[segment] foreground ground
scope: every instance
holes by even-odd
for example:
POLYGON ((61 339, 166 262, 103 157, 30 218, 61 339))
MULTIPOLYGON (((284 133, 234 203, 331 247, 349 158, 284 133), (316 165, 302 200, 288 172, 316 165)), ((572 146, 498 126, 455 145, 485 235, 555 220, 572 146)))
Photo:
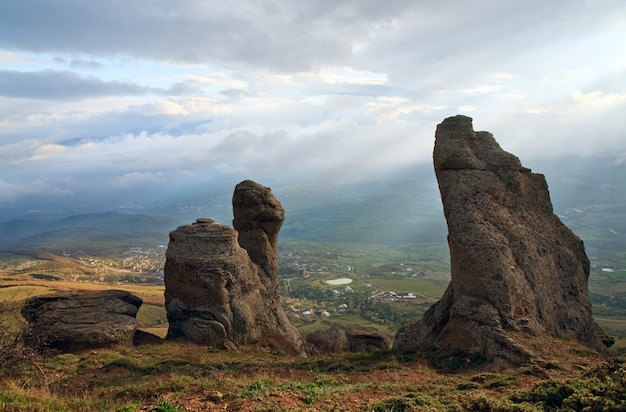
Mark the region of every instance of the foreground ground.
MULTIPOLYGON (((547 340, 539 342, 527 342, 529 351, 537 353, 536 360, 518 368, 496 369, 477 356, 448 353, 414 355, 385 352, 369 354, 340 353, 306 358, 295 358, 255 351, 238 353, 217 352, 185 342, 166 342, 135 347, 94 350, 71 354, 59 354, 27 364, 8 374, 5 365, 0 364, 0 411, 314 411, 626 411, 626 373, 623 359, 607 359, 570 341, 547 340)), ((46 266, 36 267, 36 273, 54 275, 58 280, 34 280, 32 266, 18 272, 0 271, 0 300, 20 300, 34 295, 62 291, 112 288, 110 284, 72 281, 72 274, 63 271, 80 269, 53 266, 54 261, 46 266)), ((137 317, 143 329, 162 336, 164 330, 163 287, 130 284, 114 285, 135 293, 145 301, 137 317)), ((615 346, 614 354, 626 354, 626 342, 622 338, 615 346)))
POLYGON ((626 373, 619 359, 606 360, 594 353, 564 341, 553 362, 534 362, 519 368, 495 372, 488 366, 471 357, 463 358, 453 354, 423 357, 387 352, 364 354, 345 353, 305 358, 286 357, 262 352, 238 353, 217 352, 185 342, 165 342, 140 347, 94 350, 73 354, 59 354, 33 367, 25 367, 19 375, 4 379, 0 384, 0 410, 5 411, 464 411, 518 411, 573 410, 616 411, 626 409, 625 393, 626 373))

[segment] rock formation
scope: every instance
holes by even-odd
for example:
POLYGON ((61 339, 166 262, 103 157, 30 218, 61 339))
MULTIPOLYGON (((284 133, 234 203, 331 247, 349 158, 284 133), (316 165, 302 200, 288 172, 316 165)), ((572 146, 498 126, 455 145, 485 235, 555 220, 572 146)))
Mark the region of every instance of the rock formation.
POLYGON ((236 185, 232 200, 234 217, 233 226, 239 235, 239 245, 245 249, 253 262, 259 266, 261 279, 265 292, 264 298, 273 300, 280 297, 278 292, 279 270, 277 257, 278 239, 278 234, 285 218, 285 213, 282 206, 269 189, 249 180, 236 185))
POLYGON ((390 348, 391 344, 389 337, 374 327, 358 326, 349 327, 345 332, 349 351, 354 352, 372 352, 382 350, 387 350, 390 348))
POLYGON ((527 342, 540 342, 541 336, 572 339, 602 353, 611 342, 593 319, 587 285, 590 266, 582 241, 565 226, 553 212, 545 177, 523 167, 517 157, 502 150, 489 132, 474 132, 471 117, 455 116, 444 120, 437 128, 434 155, 434 165, 448 227, 448 238, 451 260, 451 281, 442 298, 427 311, 422 320, 408 323, 396 334, 394 348, 432 347, 460 349, 469 353, 478 353, 488 360, 498 360, 510 364, 518 364, 531 358, 533 350, 527 342))
POLYGON ((119 290, 106 290, 102 291, 84 291, 72 293, 63 293, 32 297, 27 300, 21 310, 22 316, 29 322, 28 329, 30 333, 40 337, 39 341, 51 347, 62 351, 71 352, 83 349, 109 347, 117 345, 131 345, 137 327, 136 314, 143 301, 138 297, 128 292, 119 290))
POLYGON ((211 219, 199 219, 193 224, 179 227, 171 233, 166 256, 165 273, 165 298, 169 327, 167 338, 184 337, 198 343, 221 349, 235 349, 247 346, 261 346, 277 351, 304 354, 303 339, 289 321, 280 304, 278 263, 276 253, 279 231, 284 219, 284 209, 268 188, 251 181, 245 181, 237 185, 233 197, 234 221, 235 230, 227 226, 214 223, 211 219))

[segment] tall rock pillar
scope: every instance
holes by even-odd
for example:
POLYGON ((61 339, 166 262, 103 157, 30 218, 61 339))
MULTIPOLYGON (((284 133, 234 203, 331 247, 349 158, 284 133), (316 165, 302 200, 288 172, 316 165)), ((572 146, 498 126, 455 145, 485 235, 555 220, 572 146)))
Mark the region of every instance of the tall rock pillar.
POLYGON ((281 352, 304 354, 302 337, 290 323, 281 305, 278 284, 279 275, 276 252, 278 232, 284 219, 284 210, 268 188, 251 181, 246 181, 238 184, 233 199, 236 229, 214 223, 211 219, 198 219, 194 224, 182 226, 171 232, 166 256, 165 273, 165 297, 167 314, 169 323, 168 338, 184 337, 201 344, 218 348, 233 349, 258 346, 281 352))
POLYGON ((451 264, 451 282, 441 299, 429 309, 422 320, 405 324, 396 335, 394 348, 406 348, 422 346, 452 348, 479 353, 487 359, 499 359, 515 364, 532 357, 532 349, 526 344, 533 338, 544 336, 573 339, 600 352, 605 352, 610 340, 592 318, 587 284, 590 266, 582 241, 567 228, 553 212, 545 177, 522 166, 517 157, 502 150, 490 132, 474 132, 471 117, 456 116, 445 119, 437 128, 434 155, 434 166, 447 222, 451 264))

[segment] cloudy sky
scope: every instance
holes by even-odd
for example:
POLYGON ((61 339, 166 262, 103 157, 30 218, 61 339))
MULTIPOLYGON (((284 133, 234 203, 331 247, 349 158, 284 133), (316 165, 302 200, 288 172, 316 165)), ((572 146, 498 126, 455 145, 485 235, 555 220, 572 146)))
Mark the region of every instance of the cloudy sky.
POLYGON ((626 3, 622 0, 436 0, 231 0, 132 0, 3 0, 0 4, 0 203, 7 205, 29 200, 113 193, 153 193, 187 184, 208 185, 250 178, 270 186, 284 183, 367 179, 431 160, 434 129, 446 117, 461 113, 473 117, 475 130, 490 130, 503 147, 528 163, 534 159, 601 155, 626 161, 626 3))

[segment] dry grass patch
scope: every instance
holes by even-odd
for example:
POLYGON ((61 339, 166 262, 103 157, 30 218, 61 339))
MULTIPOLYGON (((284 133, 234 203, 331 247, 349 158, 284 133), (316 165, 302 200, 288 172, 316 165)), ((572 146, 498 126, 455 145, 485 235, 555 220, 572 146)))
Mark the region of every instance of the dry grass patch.
MULTIPOLYGON (((480 368, 466 368, 452 374, 434 370, 423 358, 402 356, 389 352, 369 354, 351 354, 343 353, 305 358, 279 356, 264 352, 244 353, 211 351, 204 347, 184 342, 165 342, 159 345, 113 350, 94 350, 75 355, 58 355, 44 364, 49 383, 43 391, 43 404, 51 410, 93 411, 98 410, 141 411, 164 410, 196 411, 219 410, 254 411, 298 411, 392 411, 462 411, 466 410, 509 411, 541 410, 551 397, 553 387, 544 382, 555 382, 554 388, 571 388, 577 381, 575 394, 584 402, 590 402, 594 393, 614 387, 611 403, 621 402, 618 394, 625 376, 618 368, 581 372, 555 370, 536 365, 496 373, 480 368)), ((14 381, 2 399, 6 410, 32 410, 34 398, 19 390, 20 382, 14 381)))

